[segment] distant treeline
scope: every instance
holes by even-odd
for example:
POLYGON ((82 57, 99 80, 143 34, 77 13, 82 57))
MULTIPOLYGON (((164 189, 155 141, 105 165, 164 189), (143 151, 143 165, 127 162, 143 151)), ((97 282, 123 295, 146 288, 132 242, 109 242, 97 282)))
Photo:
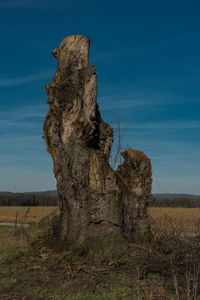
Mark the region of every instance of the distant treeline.
POLYGON ((56 206, 58 205, 57 198, 58 198, 57 193, 0 193, 0 206, 56 206))
POLYGON ((155 195, 155 201, 149 206, 154 207, 176 207, 195 208, 199 208, 200 206, 200 196, 186 195, 174 195, 166 194, 168 195, 160 194, 161 195, 157 194, 159 195, 155 195))
MULTIPOLYGON (((18 193, 0 192, 0 206, 58 206, 58 196, 56 191, 50 191, 48 192, 23 193, 18 193)), ((154 207, 180 207, 193 208, 200 207, 200 196, 175 194, 157 194, 153 196, 155 196, 155 201, 149 206, 154 207)))

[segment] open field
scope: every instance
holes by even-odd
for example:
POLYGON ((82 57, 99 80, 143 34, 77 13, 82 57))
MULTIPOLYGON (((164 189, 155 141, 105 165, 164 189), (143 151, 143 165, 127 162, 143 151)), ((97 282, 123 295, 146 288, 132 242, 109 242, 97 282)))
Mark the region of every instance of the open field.
POLYGON ((16 218, 18 223, 23 222, 27 223, 38 222, 44 217, 56 211, 59 212, 59 211, 58 207, 54 206, 35 206, 29 207, 25 206, 0 206, 0 222, 16 222, 16 218))
MULTIPOLYGON (((152 219, 151 220, 157 227, 166 231, 171 229, 172 225, 176 227, 177 230, 185 232, 200 232, 200 208, 162 208, 156 207, 154 208, 149 208, 149 214, 152 219)), ((2 206, 0 209, 0 222, 15 222, 16 218, 19 223, 24 221, 27 223, 35 222, 39 222, 42 218, 56 211, 59 212, 58 207, 54 206, 35 206, 28 208, 29 207, 11 206, 2 206)))
POLYGON ((200 231, 200 208, 170 208, 160 207, 157 207, 153 208, 149 208, 149 214, 152 219, 151 221, 156 228, 162 230, 166 231, 170 231, 174 230, 175 227, 178 232, 192 232, 199 233, 200 231))

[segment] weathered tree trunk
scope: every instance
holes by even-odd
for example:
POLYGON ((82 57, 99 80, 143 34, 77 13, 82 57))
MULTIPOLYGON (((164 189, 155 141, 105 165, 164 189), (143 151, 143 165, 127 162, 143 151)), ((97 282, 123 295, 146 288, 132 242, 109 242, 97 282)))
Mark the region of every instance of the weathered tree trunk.
POLYGON ((147 216, 147 207, 152 198, 151 191, 152 176, 150 159, 142 152, 128 149, 123 153, 124 163, 115 171, 109 166, 109 157, 113 139, 113 129, 102 120, 97 103, 97 75, 95 66, 89 66, 89 46, 90 42, 88 38, 80 35, 73 35, 65 38, 58 49, 55 49, 52 53, 57 59, 58 66, 56 73, 50 84, 45 85, 50 109, 44 123, 44 131, 47 148, 53 159, 55 176, 57 180, 57 187, 59 196, 60 216, 60 221, 62 225, 61 234, 67 245, 77 246, 84 245, 92 253, 111 258, 121 253, 126 242, 131 242, 137 239, 146 239, 149 234, 149 228, 147 216))

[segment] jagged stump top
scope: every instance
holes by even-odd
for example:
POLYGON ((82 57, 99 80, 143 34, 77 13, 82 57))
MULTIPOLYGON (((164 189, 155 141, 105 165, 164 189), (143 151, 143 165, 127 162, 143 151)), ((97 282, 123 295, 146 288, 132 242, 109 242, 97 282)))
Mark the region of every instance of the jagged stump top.
POLYGON ((56 80, 61 80, 66 79, 66 78, 70 72, 86 68, 89 66, 89 51, 90 41, 87 37, 79 35, 72 35, 67 37, 66 37, 62 42, 59 48, 56 48, 56 49, 52 51, 53 56, 55 56, 57 60, 58 66, 58 68, 56 74, 57 76, 53 78, 56 82, 56 80))

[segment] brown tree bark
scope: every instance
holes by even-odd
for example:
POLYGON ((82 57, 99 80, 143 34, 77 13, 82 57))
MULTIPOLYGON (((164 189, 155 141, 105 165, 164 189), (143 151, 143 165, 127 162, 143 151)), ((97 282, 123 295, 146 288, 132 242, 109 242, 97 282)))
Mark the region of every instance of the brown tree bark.
POLYGON ((52 54, 56 57, 58 65, 56 74, 50 83, 46 85, 47 99, 50 109, 44 123, 44 131, 47 148, 52 157, 54 166, 54 173, 57 180, 57 187, 59 196, 61 235, 67 246, 84 246, 93 255, 110 258, 115 257, 122 252, 127 242, 132 242, 138 239, 147 239, 149 234, 149 227, 147 215, 147 207, 152 198, 151 191, 152 176, 150 159, 142 152, 128 149, 123 153, 124 162, 115 172, 109 165, 110 150, 113 142, 113 129, 101 119, 97 103, 97 74, 95 66, 89 66, 89 46, 90 42, 88 38, 80 35, 73 35, 65 38, 58 49, 53 50, 52 54))

